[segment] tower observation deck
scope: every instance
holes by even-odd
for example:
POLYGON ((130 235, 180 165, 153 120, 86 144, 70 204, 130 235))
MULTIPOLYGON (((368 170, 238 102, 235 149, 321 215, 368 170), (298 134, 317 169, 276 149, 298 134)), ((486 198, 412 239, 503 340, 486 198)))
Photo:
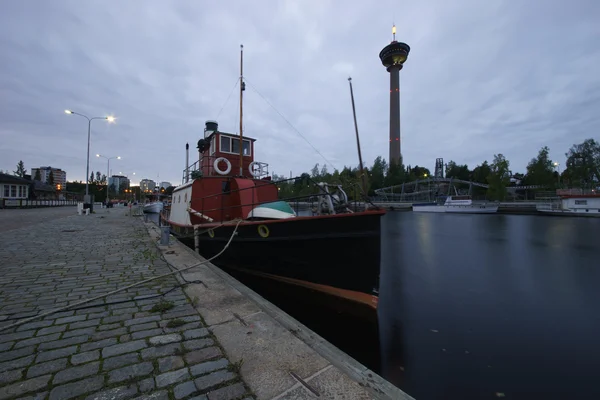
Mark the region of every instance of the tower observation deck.
POLYGON ((395 37, 396 33, 395 24, 392 29, 393 37, 393 41, 381 50, 379 57, 382 63, 390 74, 390 134, 389 157, 389 162, 399 163, 401 158, 400 123, 400 102, 399 79, 399 73, 408 57, 411 48, 406 43, 398 42, 395 37))

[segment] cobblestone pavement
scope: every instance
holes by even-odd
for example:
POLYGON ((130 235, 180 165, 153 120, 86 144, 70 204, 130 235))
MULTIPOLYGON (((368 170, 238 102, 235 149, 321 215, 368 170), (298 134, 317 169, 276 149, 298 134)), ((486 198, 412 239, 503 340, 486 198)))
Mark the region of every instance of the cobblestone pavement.
POLYGON ((22 209, 0 209, 0 232, 4 232, 10 230, 35 225, 44 222, 48 222, 57 219, 65 218, 76 213, 76 206, 60 206, 58 207, 22 209))
MULTIPOLYGON (((173 276, 169 276, 67 311, 55 313, 7 330, 0 330, 0 399, 47 399, 52 400, 83 399, 165 399, 225 400, 254 398, 238 375, 239 366, 229 363, 221 347, 205 327, 202 319, 173 276), (150 299, 144 297, 169 291, 168 294, 150 299)), ((141 280, 168 272, 170 267, 157 257, 157 251, 138 217, 128 217, 125 210, 98 210, 90 216, 78 216, 74 215, 0 233, 0 329, 24 318, 102 294, 141 280)), ((49 209, 37 209, 41 216, 49 209)))

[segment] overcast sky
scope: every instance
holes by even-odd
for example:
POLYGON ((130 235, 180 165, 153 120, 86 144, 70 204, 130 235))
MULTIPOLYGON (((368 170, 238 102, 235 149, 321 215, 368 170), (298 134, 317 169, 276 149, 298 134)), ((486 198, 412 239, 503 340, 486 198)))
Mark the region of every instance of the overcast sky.
MULTIPOLYGON (((13 170, 21 158, 27 169, 47 164, 67 170, 67 180, 85 180, 87 120, 63 112, 66 107, 90 116, 115 115, 117 124, 92 121, 91 152, 123 157, 111 163, 112 172, 179 183, 185 162, 185 142, 194 149, 207 119, 217 119, 222 131, 238 133, 239 94, 232 90, 239 76, 239 44, 244 44, 244 74, 248 82, 244 98, 244 134, 258 139, 255 160, 267 162, 276 174, 298 174, 326 161, 299 134, 301 134, 336 168, 358 163, 347 76, 352 76, 364 159, 370 165, 377 155, 388 156, 389 118, 389 77, 377 55, 391 40, 391 24, 396 22, 399 39, 412 47, 401 76, 402 151, 405 163, 433 168, 437 157, 468 164, 471 168, 501 152, 509 159, 513 172, 522 171, 541 146, 548 145, 553 158, 563 165, 569 146, 600 135, 600 2, 596 0, 536 1, 460 0, 347 2, 322 0, 284 1, 82 1, 2 0, 0 4, 0 168, 13 170)), ((106 160, 91 157, 90 170, 106 172, 106 160)))

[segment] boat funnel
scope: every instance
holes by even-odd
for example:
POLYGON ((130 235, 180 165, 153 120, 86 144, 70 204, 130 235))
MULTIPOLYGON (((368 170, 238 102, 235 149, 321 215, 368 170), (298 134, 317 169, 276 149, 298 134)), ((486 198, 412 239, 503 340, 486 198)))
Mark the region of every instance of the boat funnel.
POLYGON ((209 136, 214 132, 218 131, 218 125, 217 121, 211 120, 207 120, 205 123, 204 136, 205 138, 209 136))

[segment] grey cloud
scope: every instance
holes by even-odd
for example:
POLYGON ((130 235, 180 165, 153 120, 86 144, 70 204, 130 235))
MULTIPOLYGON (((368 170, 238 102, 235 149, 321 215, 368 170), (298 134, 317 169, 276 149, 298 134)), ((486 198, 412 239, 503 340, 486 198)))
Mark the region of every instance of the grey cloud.
MULTIPOLYGON (((465 0, 459 4, 441 1, 409 4, 389 2, 347 4, 333 1, 235 1, 226 3, 141 1, 117 2, 113 1, 0 2, 0 169, 12 169, 21 158, 28 168, 49 164, 67 169, 69 179, 84 179, 87 120, 62 113, 68 107, 91 116, 113 114, 118 117, 116 125, 93 121, 92 152, 123 156, 123 160, 114 162, 113 170, 136 172, 135 176, 180 181, 186 141, 193 145, 202 135, 204 120, 217 118, 223 130, 238 133, 239 99, 237 90, 226 100, 239 74, 239 43, 245 44, 244 65, 248 86, 244 96, 245 135, 257 138, 257 159, 270 163, 271 170, 283 174, 303 172, 324 161, 262 98, 261 94, 336 167, 358 164, 347 77, 352 74, 364 157, 370 164, 377 155, 388 156, 389 76, 376 56, 390 39, 390 26, 394 19, 398 27, 398 38, 412 46, 410 57, 401 74, 403 155, 406 163, 433 167, 436 156, 467 163, 472 167, 500 152, 510 159, 512 169, 520 172, 543 144, 551 147, 551 156, 564 163, 564 153, 572 144, 597 135, 600 79, 596 72, 600 57, 597 41, 600 31, 595 17, 600 8, 595 1, 562 2, 552 0, 542 3, 465 0)), ((92 158, 90 169, 105 171, 106 161, 92 158)))

